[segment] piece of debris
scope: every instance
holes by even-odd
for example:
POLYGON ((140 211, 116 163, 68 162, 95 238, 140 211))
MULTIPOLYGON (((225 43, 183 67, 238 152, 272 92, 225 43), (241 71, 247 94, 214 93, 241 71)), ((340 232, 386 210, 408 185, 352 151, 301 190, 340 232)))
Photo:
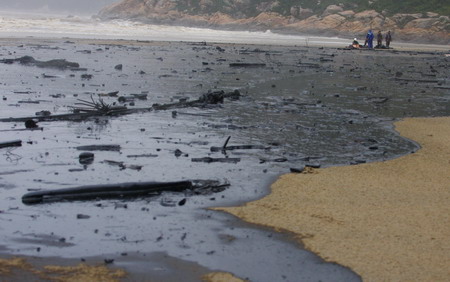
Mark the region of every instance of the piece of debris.
POLYGON ((259 149, 268 150, 272 148, 260 145, 236 145, 234 146, 229 146, 223 147, 225 146, 219 147, 214 147, 214 146, 210 148, 211 152, 217 152, 225 150, 244 150, 259 149))
POLYGON ((140 165, 127 165, 123 162, 114 161, 110 160, 105 160, 104 162, 110 165, 117 166, 122 170, 127 169, 139 170, 138 171, 142 169, 142 166, 140 165))
POLYGON ((183 100, 179 102, 175 103, 167 104, 159 105, 161 104, 156 104, 152 105, 152 109, 159 110, 166 110, 175 108, 192 107, 200 107, 204 106, 208 104, 214 104, 223 103, 224 98, 228 98, 234 100, 238 100, 241 95, 239 91, 237 90, 230 92, 225 93, 222 89, 221 91, 215 91, 206 93, 202 95, 199 99, 191 101, 187 101, 183 100))
POLYGON ((75 67, 77 68, 70 68, 71 71, 86 71, 89 69, 85 68, 75 67))
POLYGON ((305 165, 305 168, 310 168, 317 169, 321 167, 321 164, 319 163, 309 163, 305 165))
POLYGON ((178 206, 182 206, 185 205, 186 201, 187 203, 187 199, 185 198, 183 199, 182 200, 178 202, 178 206))
POLYGON ((37 128, 38 126, 36 122, 34 120, 30 119, 28 120, 26 120, 25 123, 25 127, 28 129, 37 128))
POLYGON ((124 203, 115 203, 114 205, 114 209, 118 209, 120 208, 124 209, 128 209, 128 205, 124 203))
POLYGON ((81 100, 83 99, 78 99, 79 102, 78 102, 74 104, 79 105, 83 107, 72 107, 74 113, 78 113, 82 112, 89 113, 96 113, 104 115, 110 115, 123 112, 127 110, 127 107, 121 106, 114 106, 110 104, 105 103, 103 99, 99 98, 98 100, 94 100, 94 99, 91 95, 91 101, 81 100))
POLYGON ((186 157, 190 156, 188 155, 190 154, 185 153, 178 149, 177 148, 174 152, 175 157, 177 157, 177 158, 181 156, 186 157))
POLYGON ((47 110, 43 110, 39 112, 36 112, 35 115, 37 116, 50 116, 51 114, 51 112, 47 110))
POLYGON ((116 70, 122 70, 123 69, 123 65, 121 64, 119 64, 114 67, 116 70))
POLYGON ((119 145, 87 145, 85 146, 80 146, 76 147, 77 150, 88 151, 119 151, 121 150, 121 146, 119 145))
POLYGON ((141 94, 131 94, 129 95, 135 98, 135 99, 142 100, 147 100, 148 94, 144 93, 139 93, 141 94))
POLYGON ((116 91, 112 92, 104 93, 99 93, 98 96, 102 96, 113 97, 117 97, 117 96, 119 92, 120 91, 116 91))
POLYGON ((81 79, 85 80, 89 80, 93 78, 93 75, 91 74, 82 74, 81 77, 81 79))
POLYGON ((440 80, 430 79, 418 79, 402 78, 396 77, 395 80, 398 81, 406 82, 423 83, 438 83, 439 81, 440 80))
POLYGON ((14 140, 12 141, 0 142, 0 148, 13 147, 18 147, 22 146, 22 141, 20 140, 14 140))
POLYGON ((279 162, 279 163, 288 161, 288 159, 283 157, 279 158, 271 159, 260 159, 260 163, 273 162, 279 162))
POLYGON ((55 68, 59 69, 74 68, 78 68, 80 67, 78 63, 66 61, 65 59, 58 59, 46 61, 41 61, 37 60, 30 56, 24 56, 19 58, 13 59, 6 59, 0 60, 0 63, 9 64, 13 64, 11 63, 17 62, 23 65, 32 66, 36 66, 42 68, 55 68))
POLYGON ((40 101, 26 100, 22 100, 17 102, 20 104, 40 104, 40 101))
POLYGON ((228 163, 237 163, 241 161, 241 159, 239 158, 217 158, 205 157, 203 158, 192 158, 191 161, 194 162, 200 162, 211 163, 215 162, 228 163))
POLYGON ((229 184, 224 184, 214 180, 193 180, 191 181, 161 182, 139 182, 112 184, 83 186, 79 187, 52 190, 31 192, 23 195, 22 202, 28 205, 60 201, 94 200, 101 199, 108 199, 115 198, 122 199, 132 197, 145 197, 154 196, 166 191, 177 192, 181 192, 186 190, 190 190, 199 194, 218 192, 223 191, 229 184))
POLYGON ((298 167, 296 168, 290 168, 290 172, 293 173, 300 173, 304 171, 305 167, 298 167))
POLYGON ((244 67, 251 68, 264 67, 267 65, 264 63, 230 63, 229 66, 232 67, 244 67))
POLYGON ((139 155, 127 155, 127 158, 154 158, 159 156, 155 154, 141 154, 139 155))
POLYGON ((125 169, 125 167, 124 162, 120 162, 111 160, 105 160, 104 163, 114 166, 117 166, 121 168, 121 169, 125 169))
POLYGON ((386 102, 390 99, 387 97, 369 97, 365 99, 366 101, 377 104, 381 104, 386 102))
POLYGON ((168 207, 175 207, 177 203, 174 200, 166 198, 162 198, 160 202, 161 206, 168 207))
POLYGON ((79 163, 84 165, 88 165, 93 163, 94 159, 94 154, 90 152, 84 152, 79 155, 79 163))
POLYGON ((86 200, 112 198, 120 198, 142 196, 147 196, 164 191, 172 191, 179 192, 193 187, 191 181, 181 181, 177 182, 160 183, 156 182, 132 183, 111 184, 103 185, 96 185, 62 189, 56 190, 41 191, 28 193, 22 197, 22 202, 25 204, 39 204, 39 203, 69 200, 86 200))
MULTIPOLYGON (((233 100, 239 99, 241 95, 239 91, 235 90, 236 91, 228 92, 220 91, 208 92, 206 96, 204 95, 199 99, 191 101, 181 101, 176 103, 162 104, 154 104, 149 108, 143 108, 129 109, 124 106, 118 106, 107 104, 100 99, 96 101, 91 97, 92 102, 79 99, 80 103, 75 103, 83 107, 71 107, 74 113, 34 117, 0 118, 0 122, 16 122, 34 118, 40 121, 50 121, 73 120, 82 120, 88 117, 102 115, 124 115, 143 111, 162 110, 166 110, 175 108, 198 107, 204 107, 208 105, 208 103, 216 103, 222 101, 222 97, 233 100)), ((188 114, 192 115, 205 116, 204 114, 188 114)), ((182 113, 187 115, 188 113, 182 113)))

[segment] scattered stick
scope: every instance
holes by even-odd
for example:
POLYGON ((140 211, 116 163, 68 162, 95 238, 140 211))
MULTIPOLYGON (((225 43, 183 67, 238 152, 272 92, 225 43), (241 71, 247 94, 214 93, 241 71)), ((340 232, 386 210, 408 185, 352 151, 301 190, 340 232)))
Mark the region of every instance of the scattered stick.
MULTIPOLYGON (((224 149, 227 150, 236 150, 240 149, 245 150, 256 149, 260 149, 267 150, 271 148, 260 145, 238 145, 236 146, 228 146, 224 149)), ((218 152, 223 150, 223 147, 214 147, 214 146, 210 148, 211 152, 218 152)))
POLYGON ((91 94, 91 101, 81 100, 83 99, 78 99, 79 102, 75 104, 83 107, 73 107, 73 111, 76 113, 83 112, 91 113, 92 112, 96 112, 100 114, 104 114, 106 115, 113 114, 119 112, 126 111, 128 107, 121 106, 117 107, 110 104, 105 103, 103 99, 99 97, 98 101, 94 100, 93 96, 91 94))
POLYGON ((119 145, 88 145, 86 146, 80 146, 76 147, 77 150, 88 151, 119 151, 121 150, 121 146, 119 145))
POLYGON ((38 127, 34 128, 26 128, 16 129, 12 129, 0 130, 0 132, 7 132, 22 131, 32 131, 39 130, 43 131, 43 127, 38 127))
POLYGON ((0 148, 13 147, 18 147, 22 146, 22 141, 20 140, 12 140, 14 141, 0 142, 0 148))
POLYGON ((219 91, 209 92, 202 95, 199 99, 191 101, 183 101, 175 103, 167 104, 154 104, 151 109, 158 110, 166 110, 175 108, 198 107, 204 106, 210 104, 218 104, 223 103, 225 97, 226 98, 233 99, 237 99, 241 96, 239 90, 234 90, 236 91, 226 93, 223 91, 219 91))
POLYGON ((191 161, 194 162, 200 162, 211 163, 215 162, 228 163, 236 163, 240 162, 241 159, 239 158, 217 158, 205 157, 203 158, 192 158, 191 161))
POLYGON ((222 148, 222 150, 226 150, 227 145, 231 137, 230 135, 225 142, 222 148))
POLYGON ((264 63, 230 63, 229 66, 232 67, 244 67, 251 68, 264 67, 267 65, 264 63))
POLYGON ((139 108, 129 109, 125 107, 117 106, 111 106, 101 101, 89 101, 81 100, 76 104, 84 106, 79 108, 73 106, 74 113, 67 114, 40 116, 13 118, 4 118, 0 119, 0 122, 12 122, 25 121, 30 119, 34 119, 38 121, 51 121, 74 120, 85 120, 90 117, 94 117, 104 115, 123 115, 140 112, 158 110, 165 110, 177 108, 198 107, 202 107, 211 104, 223 103, 223 99, 226 98, 233 100, 237 100, 241 96, 239 91, 237 90, 231 92, 217 91, 203 94, 199 99, 193 101, 163 104, 155 104, 149 108, 139 108))
POLYGON ((401 78, 395 78, 396 81, 410 82, 421 83, 436 83, 440 82, 438 80, 424 79, 417 79, 401 78))

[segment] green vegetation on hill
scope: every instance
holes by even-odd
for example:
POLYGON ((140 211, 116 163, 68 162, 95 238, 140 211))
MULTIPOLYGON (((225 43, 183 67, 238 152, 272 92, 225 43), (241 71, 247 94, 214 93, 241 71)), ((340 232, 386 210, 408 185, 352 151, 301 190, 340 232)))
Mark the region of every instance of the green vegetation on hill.
POLYGON ((299 6, 310 9, 317 14, 321 13, 330 5, 338 5, 342 6, 344 10, 352 10, 356 12, 373 9, 379 12, 386 11, 388 16, 398 13, 419 13, 434 12, 443 15, 450 16, 450 4, 449 0, 404 0, 400 1, 384 0, 342 0, 338 1, 330 0, 281 0, 277 1, 255 0, 180 0, 176 2, 178 10, 184 11, 192 14, 222 12, 240 17, 246 17, 255 16, 261 12, 261 10, 277 12, 283 15, 289 15, 291 7, 295 6, 299 6))
POLYGON ((388 14, 403 13, 419 13, 434 12, 443 15, 450 16, 450 0, 405 0, 401 1, 383 0, 374 1, 372 5, 374 10, 380 11, 384 10, 388 11, 388 14))

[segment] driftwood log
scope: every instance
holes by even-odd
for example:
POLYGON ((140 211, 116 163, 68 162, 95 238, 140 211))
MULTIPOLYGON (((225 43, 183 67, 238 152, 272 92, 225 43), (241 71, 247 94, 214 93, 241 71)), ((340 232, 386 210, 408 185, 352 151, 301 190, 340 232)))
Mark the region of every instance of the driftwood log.
MULTIPOLYGON (((0 122, 12 122, 25 121, 31 119, 39 121, 50 121, 73 120, 75 121, 80 120, 84 120, 90 117, 103 116, 114 116, 125 115, 133 113, 158 110, 166 110, 178 108, 196 107, 200 107, 212 104, 222 104, 225 98, 233 100, 237 100, 241 96, 240 91, 236 90, 231 92, 217 91, 205 93, 197 99, 192 101, 181 101, 176 103, 160 104, 155 104, 148 108, 139 108, 131 109, 124 107, 111 107, 111 111, 96 109, 97 103, 93 102, 88 102, 89 108, 85 109, 81 112, 79 111, 67 114, 51 115, 27 117, 15 118, 4 118, 0 119, 0 122)), ((107 107, 109 105, 102 105, 100 104, 101 108, 107 107)))
POLYGON ((119 151, 121 150, 121 146, 119 145, 87 145, 85 146, 80 146, 76 147, 77 150, 88 151, 119 151))
POLYGON ((65 59, 57 59, 46 61, 41 61, 37 60, 30 56, 23 56, 23 57, 12 59, 4 59, 0 60, 0 63, 8 64, 12 64, 16 62, 23 65, 32 66, 36 66, 42 68, 50 68, 63 69, 74 68, 76 69, 80 67, 79 63, 66 61, 65 59))
POLYGON ((202 158, 192 158, 191 161, 194 162, 198 162, 211 163, 215 162, 226 163, 237 163, 241 161, 241 159, 239 158, 218 158, 204 157, 202 158))
POLYGON ((232 67, 249 68, 255 68, 262 67, 266 67, 266 64, 264 63, 230 63, 229 66, 232 67))
POLYGON ((230 92, 225 92, 222 90, 219 91, 209 92, 202 95, 199 99, 191 101, 181 101, 176 103, 166 104, 154 104, 152 107, 153 110, 165 110, 177 108, 195 107, 199 107, 212 104, 222 104, 225 98, 234 99, 238 99, 241 95, 239 91, 237 90, 230 92))
POLYGON ((0 148, 13 147, 17 147, 22 146, 22 141, 20 140, 12 140, 14 141, 0 142, 0 148))
POLYGON ((177 182, 160 183, 156 182, 134 183, 128 183, 104 185, 96 185, 71 188, 54 190, 31 192, 23 195, 22 200, 23 203, 28 205, 49 202, 62 201, 85 200, 112 198, 119 198, 143 196, 147 196, 165 191, 171 191, 178 192, 193 188, 193 186, 191 181, 181 181, 177 182))
POLYGON ((253 149, 268 150, 271 148, 269 147, 268 147, 260 145, 236 145, 234 146, 226 146, 218 147, 212 146, 210 149, 211 152, 215 152, 231 150, 249 150, 253 149))
POLYGON ((23 204, 29 205, 61 201, 76 201, 104 199, 120 199, 136 197, 145 197, 154 196, 166 191, 179 192, 190 190, 200 194, 211 192, 219 192, 224 190, 230 184, 221 182, 214 180, 194 180, 190 181, 164 182, 121 183, 121 184, 94 185, 52 190, 31 192, 23 195, 22 200, 23 204))

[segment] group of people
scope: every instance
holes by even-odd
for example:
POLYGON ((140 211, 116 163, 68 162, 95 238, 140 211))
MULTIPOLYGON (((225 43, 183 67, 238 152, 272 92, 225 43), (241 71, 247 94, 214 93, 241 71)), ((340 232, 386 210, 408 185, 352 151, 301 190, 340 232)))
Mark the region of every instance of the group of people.
MULTIPOLYGON (((390 48, 390 43, 392 40, 392 36, 390 31, 387 32, 384 38, 385 40, 385 45, 382 44, 383 38, 382 32, 380 30, 377 34, 377 44, 375 48, 390 48)), ((366 47, 370 49, 374 48, 373 46, 373 41, 375 36, 371 29, 369 30, 366 36, 365 42, 363 46, 364 47, 366 47)), ((357 38, 354 38, 354 40, 351 46, 353 48, 361 48, 361 46, 357 40, 357 38)))

